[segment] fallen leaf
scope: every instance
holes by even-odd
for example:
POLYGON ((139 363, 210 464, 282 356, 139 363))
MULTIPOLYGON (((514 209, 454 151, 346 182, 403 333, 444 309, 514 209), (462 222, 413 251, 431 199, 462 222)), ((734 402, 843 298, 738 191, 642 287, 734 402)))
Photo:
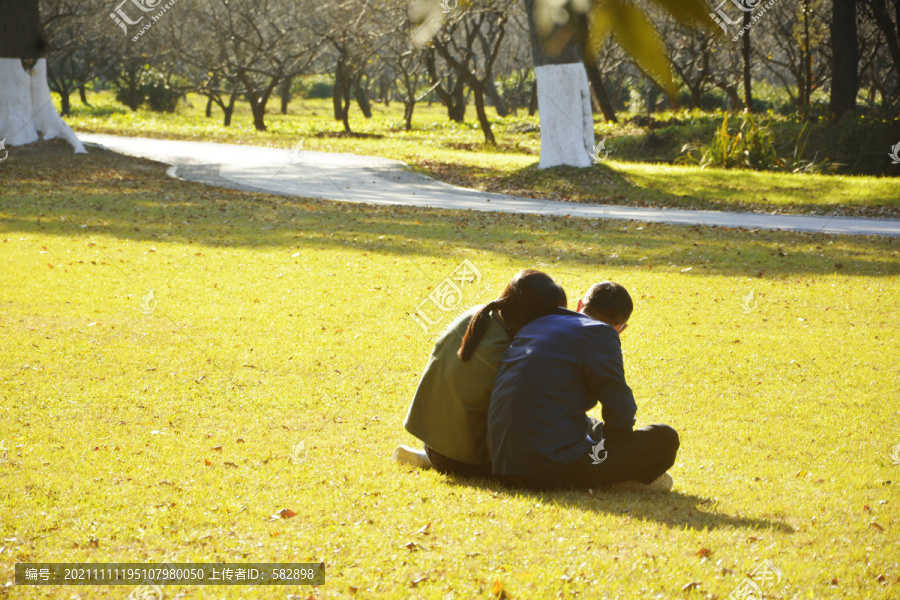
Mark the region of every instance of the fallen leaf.
POLYGON ((884 531, 884 529, 881 525, 874 521, 870 523, 870 526, 878 530, 879 531, 884 531))
POLYGON ((417 533, 415 534, 424 535, 425 535, 429 533, 430 525, 431 527, 431 522, 428 522, 428 523, 415 532, 417 533))
POLYGON ((505 591, 503 583, 499 580, 496 580, 493 585, 491 590, 491 594, 495 597, 499 599, 504 599, 508 597, 505 591))
POLYGON ((296 516, 297 513, 296 513, 291 510, 287 508, 286 508, 276 513, 283 519, 288 519, 296 516))
POLYGON ((220 445, 212 448, 214 449, 212 450, 217 451, 222 451, 222 446, 220 445))
POLYGON ((710 557, 711 553, 710 549, 705 548, 701 548, 696 554, 702 558, 706 558, 710 557))
POLYGON ((685 584, 682 588, 682 592, 685 592, 694 590, 699 588, 702 584, 699 582, 692 582, 685 584))
POLYGON ((208 459, 204 459, 204 464, 207 466, 213 466, 214 463, 208 459))

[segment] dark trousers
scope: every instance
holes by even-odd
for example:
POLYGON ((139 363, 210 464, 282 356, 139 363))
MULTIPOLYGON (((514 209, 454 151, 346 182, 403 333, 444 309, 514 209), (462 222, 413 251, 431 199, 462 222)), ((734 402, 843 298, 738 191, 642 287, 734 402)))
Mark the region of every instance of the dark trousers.
POLYGON ((454 460, 439 453, 426 445, 425 451, 435 470, 441 473, 449 475, 454 475, 462 477, 491 477, 492 469, 490 464, 482 465, 475 465, 454 460))
MULTIPOLYGON (((575 463, 549 474, 538 476, 500 476, 500 480, 507 485, 539 490, 584 488, 597 488, 623 481, 636 480, 648 485, 673 466, 680 443, 677 432, 669 426, 656 424, 626 433, 611 434, 605 438, 604 449, 596 454, 603 461, 598 463, 587 453, 577 459, 575 463)), ((592 418, 594 425, 591 431, 591 438, 598 441, 604 439, 602 423, 592 418)))

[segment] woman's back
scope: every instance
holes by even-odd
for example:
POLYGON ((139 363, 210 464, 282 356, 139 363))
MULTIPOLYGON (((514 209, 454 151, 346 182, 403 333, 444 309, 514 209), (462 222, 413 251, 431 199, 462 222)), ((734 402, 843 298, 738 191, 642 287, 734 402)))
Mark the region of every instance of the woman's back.
POLYGON ((463 362, 457 355, 464 335, 472 318, 481 307, 475 306, 463 314, 449 326, 437 342, 427 365, 404 423, 406 430, 424 442, 426 446, 451 459, 473 465, 490 465, 490 456, 487 445, 487 413, 495 378, 500 361, 510 342, 506 327, 496 311, 492 311, 485 331, 470 359, 463 362))

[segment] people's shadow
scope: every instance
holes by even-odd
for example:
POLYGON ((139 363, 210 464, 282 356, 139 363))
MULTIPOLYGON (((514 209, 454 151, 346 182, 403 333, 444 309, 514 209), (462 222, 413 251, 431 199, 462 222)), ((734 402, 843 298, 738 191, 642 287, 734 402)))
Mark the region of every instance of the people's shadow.
POLYGON ((531 501, 588 511, 601 512, 643 521, 653 521, 673 527, 685 527, 697 530, 711 530, 724 527, 756 530, 769 529, 784 533, 793 533, 795 528, 782 521, 731 515, 716 511, 717 500, 677 491, 665 493, 654 493, 643 491, 620 491, 602 488, 591 490, 536 491, 507 487, 494 480, 482 478, 468 478, 446 475, 447 485, 479 488, 495 496, 526 497, 531 501))

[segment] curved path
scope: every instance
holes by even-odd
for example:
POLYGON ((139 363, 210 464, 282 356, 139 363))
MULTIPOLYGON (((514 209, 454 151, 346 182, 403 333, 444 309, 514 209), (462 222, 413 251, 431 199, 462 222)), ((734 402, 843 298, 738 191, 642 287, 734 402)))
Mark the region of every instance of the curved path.
POLYGON ((696 210, 662 209, 548 201, 475 191, 443 183, 407 170, 402 162, 387 159, 346 154, 323 153, 215 143, 134 138, 95 134, 78 134, 84 142, 100 145, 115 152, 154 160, 171 165, 170 175, 213 185, 283 195, 372 204, 390 204, 433 208, 558 215, 589 218, 622 219, 673 224, 792 230, 836 234, 900 236, 900 220, 798 215, 784 215, 696 210))

